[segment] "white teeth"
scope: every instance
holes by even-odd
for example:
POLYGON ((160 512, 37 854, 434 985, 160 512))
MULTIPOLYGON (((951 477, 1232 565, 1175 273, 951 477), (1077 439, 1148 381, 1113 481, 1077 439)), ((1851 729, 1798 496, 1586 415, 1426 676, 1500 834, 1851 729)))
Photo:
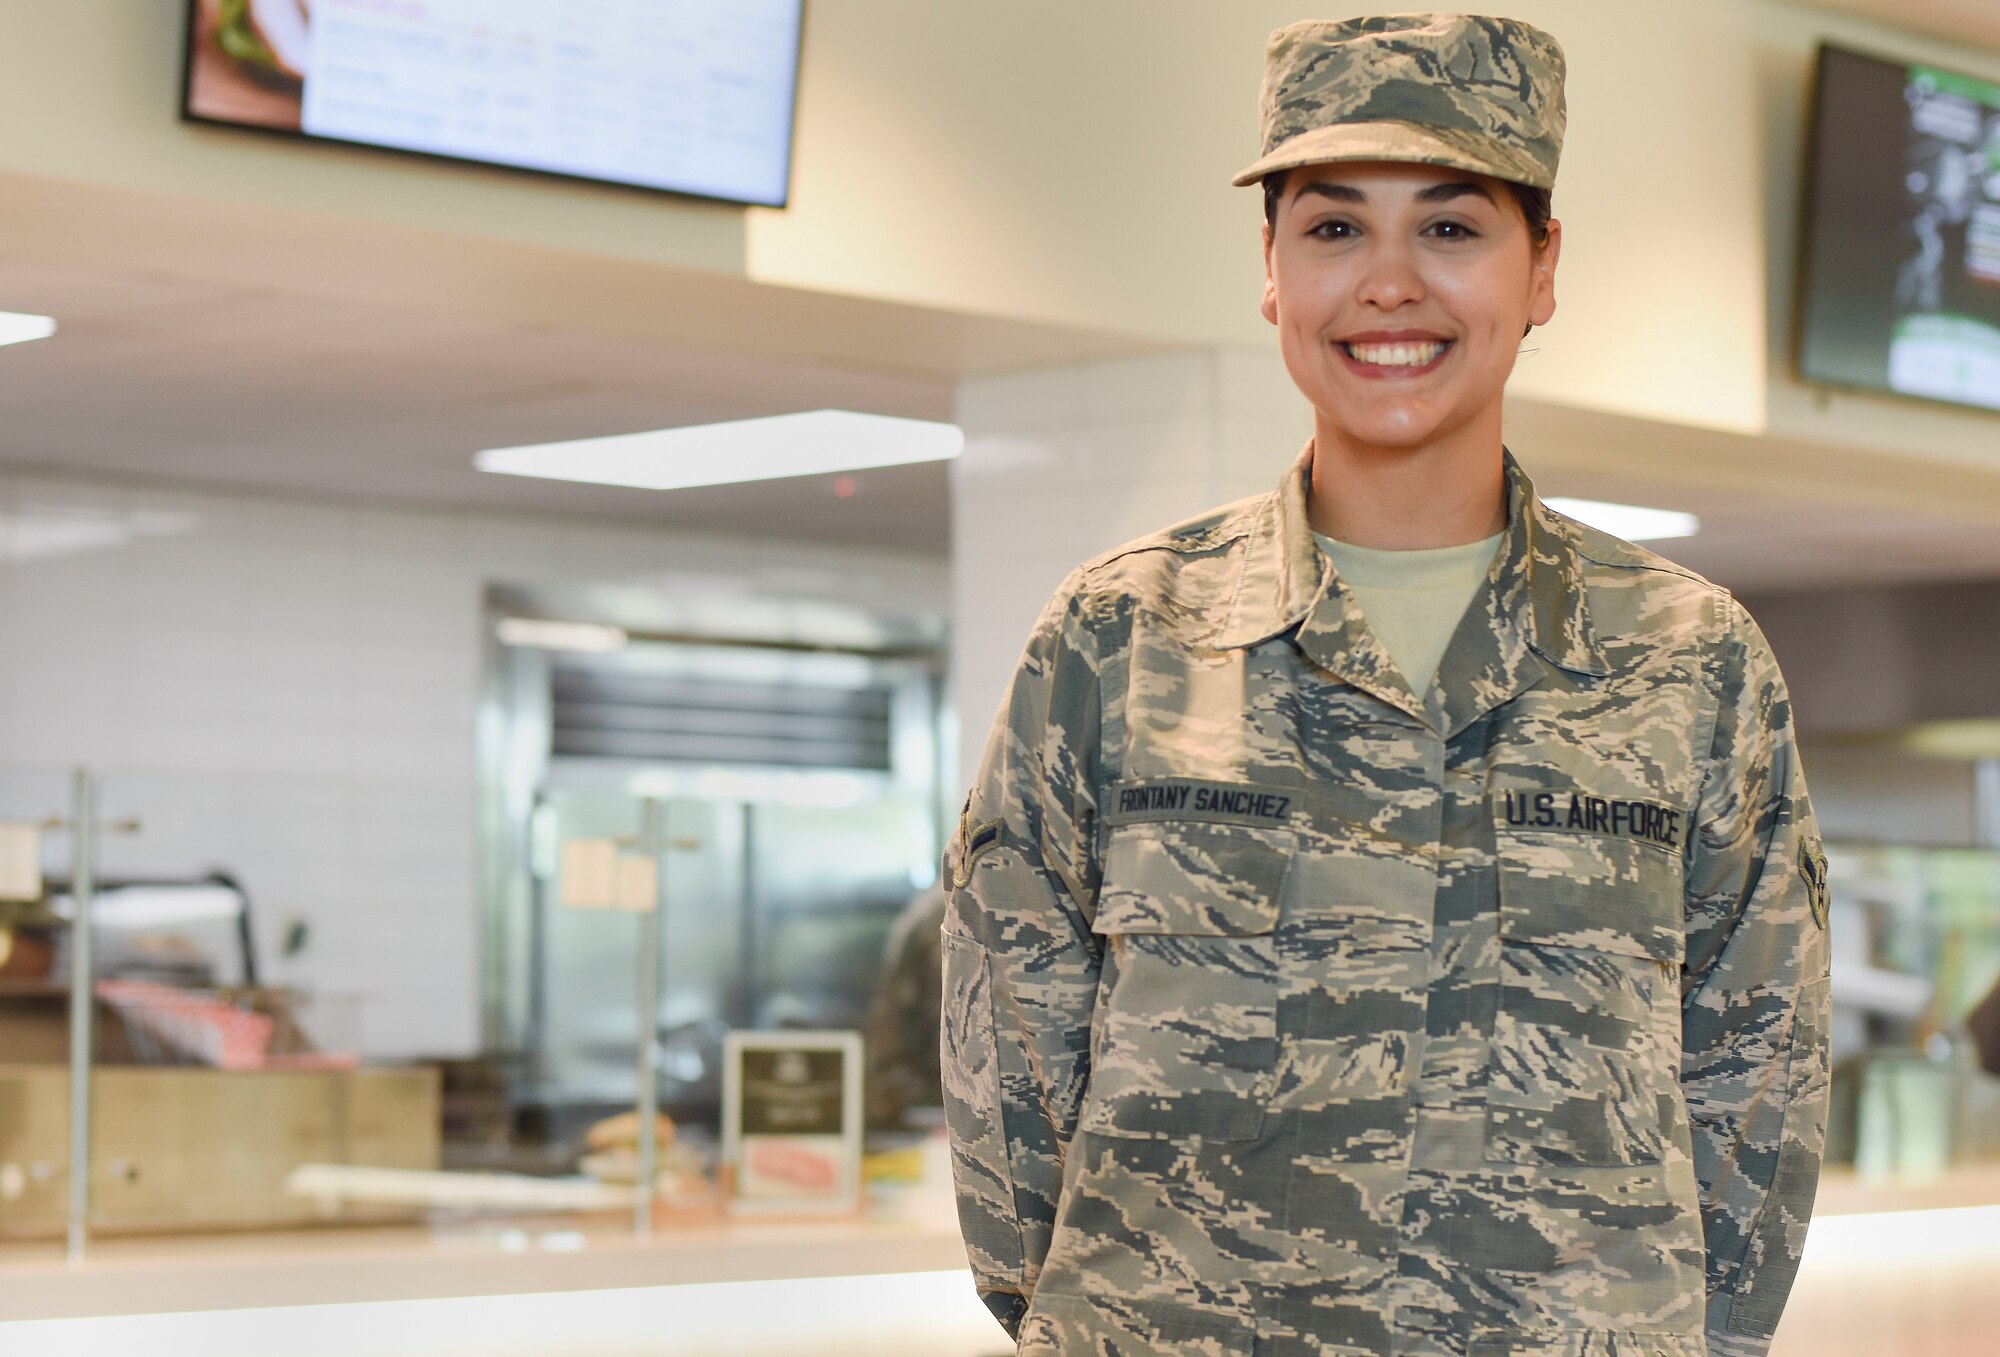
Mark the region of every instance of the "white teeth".
POLYGON ((1347 344, 1343 346, 1357 361, 1376 366, 1424 366, 1435 360, 1445 349, 1447 343, 1440 341, 1430 341, 1418 343, 1405 342, 1375 345, 1347 344))

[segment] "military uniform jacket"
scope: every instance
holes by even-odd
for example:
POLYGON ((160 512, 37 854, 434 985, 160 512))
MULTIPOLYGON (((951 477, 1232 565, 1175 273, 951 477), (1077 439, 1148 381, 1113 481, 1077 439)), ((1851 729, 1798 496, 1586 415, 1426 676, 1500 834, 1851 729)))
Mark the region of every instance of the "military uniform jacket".
POLYGON ((1764 637, 1727 591, 1660 557, 1548 510, 1507 453, 1508 535, 1426 695, 1410 692, 1307 528, 1310 447, 1277 488, 1125 546, 1073 571, 1040 617, 1009 689, 945 863, 943 1079, 962 1229, 979 1290, 1026 1355, 1449 1354, 1453 1357, 1738 1357, 1766 1350, 1799 1262, 1818 1173, 1828 1078, 1824 860, 1796 754, 1787 692, 1764 637))

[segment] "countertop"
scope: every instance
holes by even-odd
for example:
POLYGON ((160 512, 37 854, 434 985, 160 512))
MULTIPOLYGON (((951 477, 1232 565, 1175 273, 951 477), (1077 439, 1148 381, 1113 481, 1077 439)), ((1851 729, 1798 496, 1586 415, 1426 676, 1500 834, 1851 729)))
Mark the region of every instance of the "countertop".
POLYGON ((955 1219, 924 1207, 825 1220, 667 1219, 648 1241, 635 1238, 628 1216, 548 1217, 395 1227, 339 1227, 270 1233, 112 1238, 93 1241, 85 1263, 71 1267, 57 1242, 0 1246, 0 1321, 559 1292, 706 1283, 934 1272, 968 1266, 955 1219))
MULTIPOLYGON (((967 1263, 947 1192, 928 1184, 877 1199, 870 1213, 828 1220, 774 1221, 723 1218, 714 1214, 665 1217, 650 1240, 637 1240, 625 1215, 466 1220, 421 1226, 334 1227, 278 1233, 116 1238, 94 1241, 88 1261, 72 1268, 54 1243, 0 1245, 0 1322, 559 1293, 755 1281, 781 1282, 963 1271, 967 1263)), ((2000 1164, 1961 1168, 1933 1181, 1882 1183, 1837 1170, 1822 1178, 1815 1223, 1878 1215, 1815 1229, 1804 1282, 1873 1274, 1875 1243, 1904 1254, 1915 1252, 1904 1237, 1931 1238, 1961 1256, 1967 1244, 1947 1245, 1948 1217, 1906 1214, 2000 1207, 2000 1164)), ((1843 1288, 1829 1288, 1823 1312, 1843 1288)))

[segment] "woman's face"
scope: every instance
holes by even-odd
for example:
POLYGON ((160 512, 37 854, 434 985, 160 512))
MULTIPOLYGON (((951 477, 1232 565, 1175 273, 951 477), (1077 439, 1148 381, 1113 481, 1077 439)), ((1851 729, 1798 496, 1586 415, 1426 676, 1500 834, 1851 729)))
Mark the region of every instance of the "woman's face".
POLYGON ((1561 242, 1558 222, 1542 250, 1534 250, 1518 201, 1502 181, 1449 168, 1389 162, 1308 165, 1291 171, 1272 227, 1265 227, 1266 284, 1261 313, 1279 329, 1284 360, 1293 379, 1319 411, 1319 430, 1361 447, 1412 451, 1490 421, 1496 435, 1503 390, 1528 324, 1544 325, 1555 311, 1553 280, 1561 242))

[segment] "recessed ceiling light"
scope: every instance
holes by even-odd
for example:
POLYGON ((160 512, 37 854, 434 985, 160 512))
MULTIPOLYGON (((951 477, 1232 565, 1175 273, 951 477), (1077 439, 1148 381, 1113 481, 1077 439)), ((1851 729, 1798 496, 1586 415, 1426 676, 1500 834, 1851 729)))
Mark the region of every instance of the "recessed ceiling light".
POLYGON ((55 319, 47 316, 8 312, 0 312, 0 345, 4 345, 31 341, 50 337, 56 332, 57 326, 55 319))
POLYGON ((507 646, 588 653, 601 653, 620 649, 627 645, 629 638, 624 630, 613 626, 542 619, 510 617, 499 620, 497 627, 498 639, 507 646))
POLYGON ((1544 501, 1548 506, 1581 522, 1629 541, 1653 540, 1696 535, 1700 528, 1699 519, 1691 513, 1569 497, 1548 497, 1544 501))
POLYGON ((847 471, 952 459, 963 449, 963 435, 957 425, 836 410, 817 411, 648 432, 480 451, 473 464, 485 472, 654 489, 671 489, 847 471))

